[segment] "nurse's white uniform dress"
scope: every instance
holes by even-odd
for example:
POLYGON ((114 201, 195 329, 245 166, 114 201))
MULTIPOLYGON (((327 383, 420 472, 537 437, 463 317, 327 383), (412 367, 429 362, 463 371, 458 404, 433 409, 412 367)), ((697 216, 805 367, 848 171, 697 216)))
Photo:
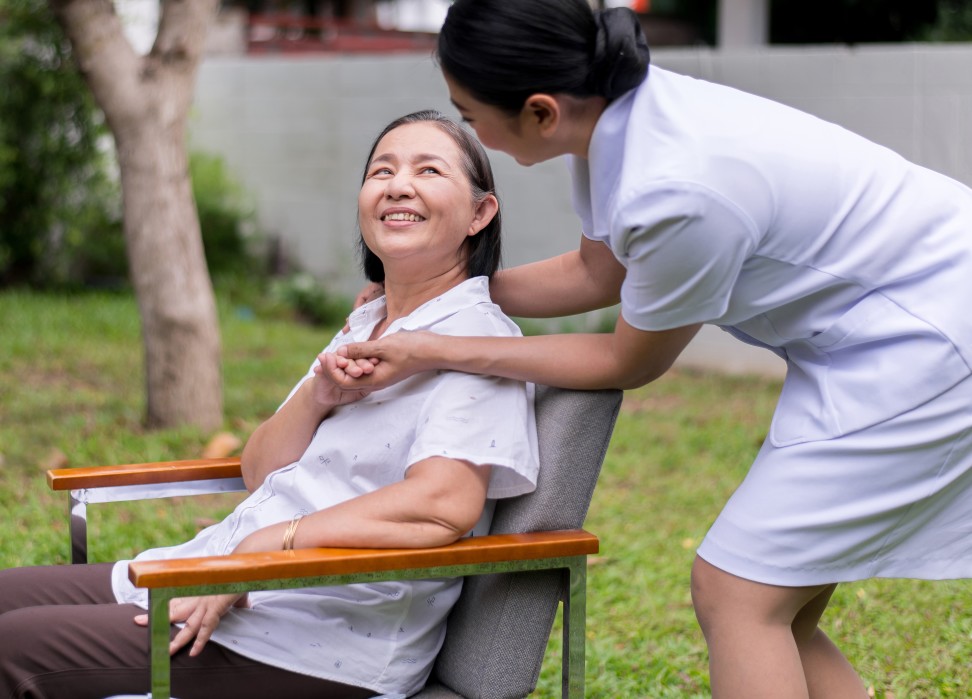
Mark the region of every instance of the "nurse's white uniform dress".
POLYGON ((636 329, 661 330, 703 322, 719 325, 742 340, 771 349, 787 360, 788 373, 768 437, 750 472, 702 542, 698 554, 713 565, 744 578, 777 585, 809 585, 876 577, 956 578, 972 576, 972 212, 972 191, 951 179, 908 162, 895 153, 832 124, 768 100, 652 67, 643 84, 609 105, 594 131, 588 161, 573 158, 574 200, 586 237, 605 242, 628 271, 621 292, 622 317, 636 329))

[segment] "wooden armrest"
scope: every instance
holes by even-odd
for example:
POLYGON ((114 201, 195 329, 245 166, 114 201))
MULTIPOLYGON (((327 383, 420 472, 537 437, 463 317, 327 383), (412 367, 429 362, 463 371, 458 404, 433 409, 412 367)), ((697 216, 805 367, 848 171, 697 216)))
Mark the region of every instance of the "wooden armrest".
POLYGON ((55 469, 47 471, 47 480, 50 488, 56 491, 74 490, 78 489, 181 482, 225 478, 236 478, 241 476, 239 456, 229 458, 205 459, 79 468, 55 469))
POLYGON ((129 578, 136 587, 153 589, 335 575, 341 575, 480 563, 492 563, 578 556, 597 553, 599 544, 597 537, 583 530, 566 530, 531 533, 491 535, 464 539, 443 547, 412 549, 370 549, 324 548, 193 558, 133 562, 129 564, 129 578))

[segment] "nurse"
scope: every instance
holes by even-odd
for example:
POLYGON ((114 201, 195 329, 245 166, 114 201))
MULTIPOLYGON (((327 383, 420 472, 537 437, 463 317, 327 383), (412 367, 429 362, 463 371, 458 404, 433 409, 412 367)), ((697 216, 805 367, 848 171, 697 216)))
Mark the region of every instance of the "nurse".
POLYGON ((419 371, 442 367, 580 389, 642 386, 663 374, 704 322, 718 325, 745 342, 765 347, 786 359, 788 372, 768 437, 749 473, 701 543, 692 573, 693 604, 709 649, 712 692, 716 698, 866 697, 857 673, 817 625, 838 583, 873 577, 960 578, 972 576, 972 300, 972 190, 839 127, 765 99, 649 66, 649 51, 635 15, 624 8, 596 13, 582 0, 456 0, 440 34, 438 56, 453 103, 486 146, 508 153, 524 166, 566 155, 583 236, 577 251, 499 273, 491 286, 492 297, 510 316, 556 317, 621 303, 614 333, 512 338, 466 338, 406 332, 347 347, 333 377, 351 389, 387 385, 419 371))

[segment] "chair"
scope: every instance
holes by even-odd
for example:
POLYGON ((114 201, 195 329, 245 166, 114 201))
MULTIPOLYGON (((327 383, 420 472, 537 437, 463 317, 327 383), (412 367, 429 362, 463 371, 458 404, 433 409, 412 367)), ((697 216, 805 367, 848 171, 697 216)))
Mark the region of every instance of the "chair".
MULTIPOLYGON (((509 699, 528 696, 535 688, 559 602, 564 603, 562 695, 573 699, 583 698, 587 555, 598 552, 598 538, 581 530, 621 404, 621 391, 574 391, 538 386, 536 399, 540 462, 539 485, 534 493, 497 502, 490 535, 431 549, 384 550, 370 549, 320 549, 132 563, 128 574, 136 586, 149 588, 153 699, 169 698, 168 603, 172 597, 261 589, 278 589, 382 580, 467 575, 460 599, 450 615, 445 640, 426 688, 416 696, 422 699, 509 699)), ((48 480, 53 489, 70 492, 72 562, 86 561, 86 505, 94 503, 242 489, 238 458, 49 471, 48 480)))

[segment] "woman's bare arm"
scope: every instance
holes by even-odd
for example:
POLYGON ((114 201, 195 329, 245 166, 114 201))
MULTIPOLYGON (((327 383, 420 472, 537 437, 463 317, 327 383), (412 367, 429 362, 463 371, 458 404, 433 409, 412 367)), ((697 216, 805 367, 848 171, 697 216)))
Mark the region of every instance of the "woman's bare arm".
MULTIPOLYGON (((491 467, 477 467, 467 462, 434 456, 409 467, 404 480, 307 516, 300 521, 293 540, 293 548, 327 547, 404 548, 445 545, 457 540, 473 527, 482 514, 491 467)), ((178 598, 170 602, 170 621, 185 623, 170 643, 170 655, 192 642, 189 653, 193 657, 201 652, 222 618, 232 606, 245 606, 245 595, 231 593, 214 596, 178 598)), ((281 522, 256 531, 241 541, 233 553, 250 553, 281 550, 290 522, 281 522)), ((135 624, 148 625, 148 614, 135 616, 135 624)))
MULTIPOLYGON (((299 524, 294 541, 294 548, 322 547, 408 548, 444 545, 456 541, 475 525, 482 513, 491 469, 444 457, 432 457, 413 464, 403 480, 304 517, 299 524)), ((257 531, 243 540, 234 552, 280 550, 288 522, 283 522, 257 531)))
POLYGON ((352 392, 342 391, 330 380, 331 374, 323 369, 329 360, 324 354, 319 356, 321 364, 314 369, 314 376, 305 381, 291 398, 276 413, 254 430, 244 448, 241 458, 241 469, 245 485, 250 492, 259 487, 270 473, 299 459, 306 449, 319 425, 336 406, 358 400, 366 395, 370 390, 352 392))
POLYGON ((270 473, 295 461, 304 453, 320 423, 333 407, 319 404, 314 400, 312 379, 305 382, 281 409, 254 430, 247 442, 241 456, 241 471, 248 491, 252 492, 259 487, 270 473))

